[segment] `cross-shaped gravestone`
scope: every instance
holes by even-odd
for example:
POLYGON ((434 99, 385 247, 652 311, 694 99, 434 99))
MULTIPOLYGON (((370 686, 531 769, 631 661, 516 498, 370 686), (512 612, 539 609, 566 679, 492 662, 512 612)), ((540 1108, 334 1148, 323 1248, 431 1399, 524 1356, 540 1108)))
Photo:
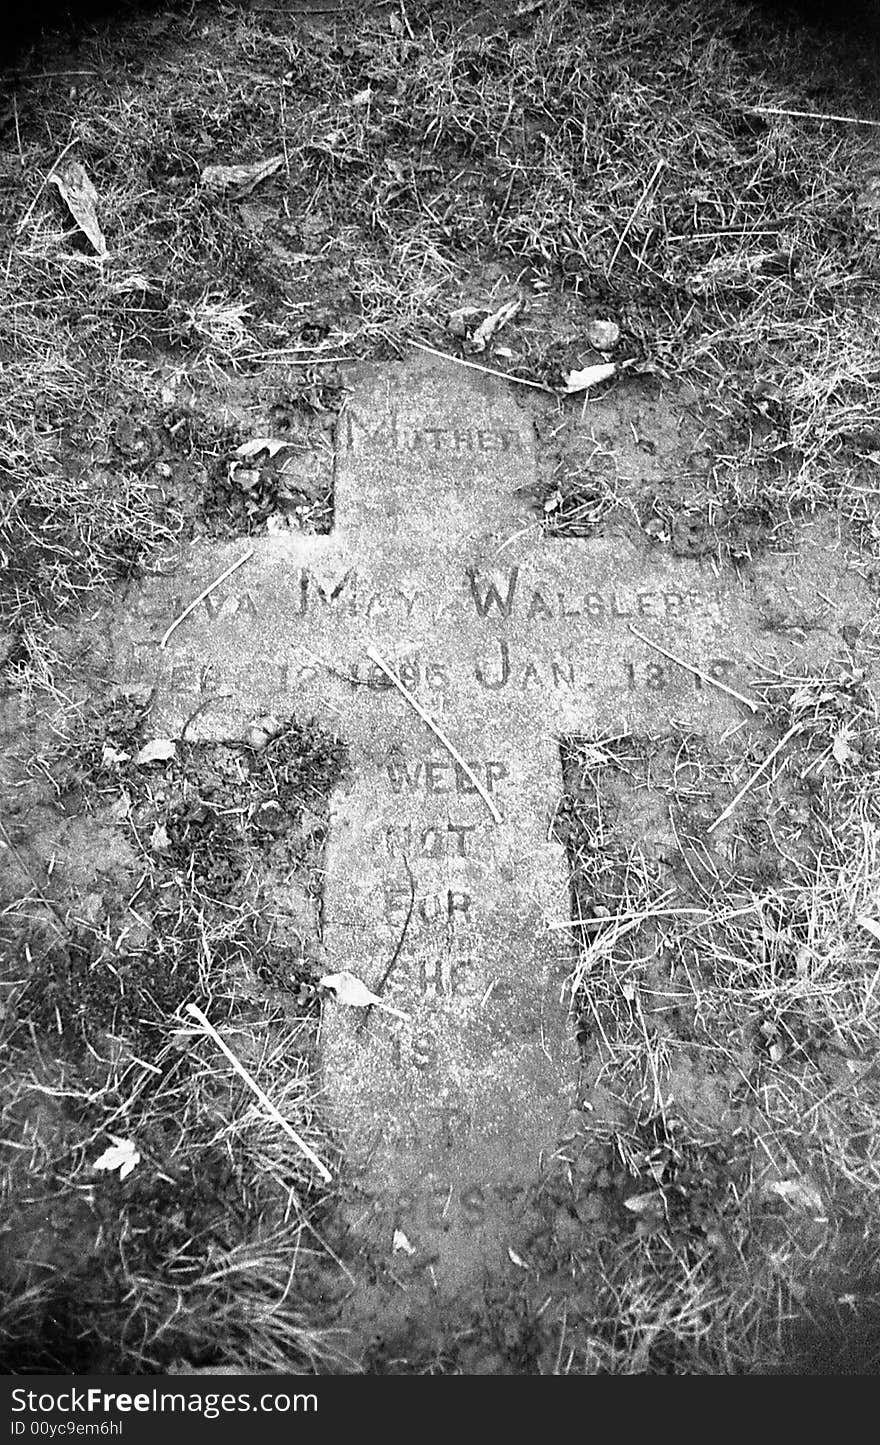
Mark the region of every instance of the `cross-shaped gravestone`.
MULTIPOLYGON (((336 435, 335 528, 330 537, 274 536, 257 542, 255 557, 178 629, 164 653, 152 646, 174 616, 174 598, 146 590, 127 627, 139 669, 161 666, 159 701, 165 727, 177 728, 203 702, 188 736, 241 737, 249 720, 263 711, 327 717, 349 744, 350 764, 332 805, 322 912, 328 972, 353 972, 406 1017, 327 1004, 321 1038, 326 1099, 340 1130, 357 1193, 350 1217, 357 1232, 393 1274, 417 1270, 441 1294, 462 1289, 481 1264, 506 1263, 516 1202, 554 1149, 577 1083, 565 988, 569 905, 565 859, 550 825, 560 790, 559 739, 568 732, 656 731, 675 724, 713 736, 732 717, 730 699, 666 660, 632 633, 631 626, 719 677, 754 638, 753 605, 743 590, 707 567, 619 537, 581 543, 546 539, 534 514, 535 442, 529 415, 489 378, 420 362, 370 371, 353 387, 336 435), (376 648, 468 764, 462 768, 366 652, 376 648)), ((241 551, 196 549, 174 588, 187 601, 241 551)))

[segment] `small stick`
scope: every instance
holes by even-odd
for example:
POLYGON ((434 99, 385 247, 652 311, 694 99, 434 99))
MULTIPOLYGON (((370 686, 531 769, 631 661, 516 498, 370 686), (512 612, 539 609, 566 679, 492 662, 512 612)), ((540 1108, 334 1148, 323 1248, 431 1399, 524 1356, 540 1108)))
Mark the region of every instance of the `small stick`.
POLYGON ((750 113, 775 115, 779 116, 830 121, 856 125, 864 125, 872 127, 880 127, 880 121, 862 118, 829 113, 810 112, 762 106, 748 108, 750 113))
POLYGON ((408 344, 424 352, 438 357, 447 361, 497 377, 507 381, 532 387, 551 395, 557 394, 553 388, 538 382, 496 369, 484 366, 455 356, 414 340, 409 340, 408 344))
POLYGON ((309 1146, 292 1127, 230 1049, 202 1011, 194 1003, 188 1003, 185 1010, 197 1021, 226 1057, 235 1071, 257 1098, 272 1118, 292 1140, 297 1147, 315 1167, 326 1182, 332 1182, 332 1174, 309 1146))
POLYGON ((496 823, 501 824, 503 819, 491 796, 455 747, 439 726, 423 708, 384 659, 374 645, 367 647, 367 656, 380 668, 399 691, 408 703, 434 733, 469 779, 482 798, 496 823))
POLYGON ((608 266, 605 278, 609 277, 628 233, 635 220, 643 207, 660 174, 666 163, 665 159, 661 157, 658 161, 652 176, 645 186, 623 229, 608 266))
MULTIPOLYGON (((404 856, 403 861, 408 876, 410 888, 410 897, 407 914, 393 953, 373 991, 376 995, 381 996, 385 986, 398 961, 405 942, 415 906, 416 892, 415 880, 408 859, 404 856)), ((369 1005, 357 1027, 356 1032, 361 1033, 369 1020, 373 1005, 369 1005)))
POLYGON ((722 691, 748 708, 754 714, 759 711, 759 705, 699 668, 685 661, 652 640, 637 630, 632 624, 628 624, 628 630, 638 639, 668 659, 708 684, 722 691))
POLYGON ((277 348, 273 350, 248 353, 244 360, 269 360, 282 357, 286 358, 285 365, 304 365, 302 366, 329 364, 338 364, 350 362, 353 358, 344 356, 325 356, 318 354, 302 356, 302 349, 277 348))
POLYGON ((713 833, 718 826, 729 818, 741 800, 750 790, 779 753, 801 727, 801 723, 794 723, 750 777, 731 802, 711 825, 708 830, 709 834, 713 833))
POLYGON ((206 587, 202 591, 195 599, 172 623, 160 641, 159 648, 164 649, 175 630, 193 611, 196 607, 233 573, 253 556, 255 549, 251 548, 206 587))

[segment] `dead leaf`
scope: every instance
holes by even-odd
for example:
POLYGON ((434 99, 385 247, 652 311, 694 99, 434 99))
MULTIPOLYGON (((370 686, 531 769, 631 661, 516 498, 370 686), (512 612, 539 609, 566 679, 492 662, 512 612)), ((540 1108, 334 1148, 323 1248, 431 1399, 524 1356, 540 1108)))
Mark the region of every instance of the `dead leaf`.
POLYGON ((660 1196, 655 1192, 650 1192, 630 1196, 624 1200, 624 1207, 631 1212, 638 1214, 643 1214, 656 1211, 661 1204, 660 1196))
POLYGON ((484 351, 488 343, 499 329, 515 316, 521 308, 522 304, 521 300, 515 299, 504 304, 495 312, 486 317, 475 330, 469 344, 472 351, 477 352, 484 351))
POLYGON ((263 452, 267 452, 270 458, 274 456, 283 449, 290 446, 290 442, 285 440, 269 438, 256 438, 240 445, 236 450, 236 456, 243 458, 252 458, 263 452))
POLYGON ((99 257, 104 260, 108 255, 106 242, 97 219, 98 194, 82 164, 72 159, 66 159, 48 175, 48 183, 55 185, 75 222, 86 237, 99 257))
POLYGON ((164 822, 159 822, 154 826, 150 840, 150 847, 152 851, 159 852, 165 852, 171 847, 171 841, 164 822))
POLYGON ((393 1234, 392 1245, 393 1252, 401 1252, 411 1256, 416 1253, 416 1249, 412 1244, 404 1232, 400 1229, 395 1229, 393 1234))
POLYGON ((766 1186, 766 1192, 777 1196, 796 1207, 821 1212, 824 1208, 822 1197, 816 1186, 806 1179, 788 1179, 774 1181, 766 1186))
POLYGON ((119 1179, 123 1180, 130 1175, 141 1160, 141 1156, 132 1141, 123 1139, 111 1134, 110 1138, 114 1140, 113 1145, 109 1146, 95 1162, 93 1166, 96 1170, 112 1172, 119 1171, 119 1179))
POLYGON ((509 1258, 514 1265, 522 1269, 528 1269, 528 1264, 522 1257, 509 1246, 508 1245, 507 1251, 509 1258))
POLYGON ((836 734, 833 740, 832 751, 835 761, 842 766, 857 756, 850 744, 850 736, 848 727, 844 724, 836 734))
POLYGON ((354 1007, 368 1007, 372 1006, 406 1020, 409 1015, 391 1006, 371 991, 362 981, 348 971, 344 971, 323 976, 319 981, 319 986, 332 992, 339 1003, 354 1007))
POLYGON ((856 923, 870 933, 877 942, 880 942, 880 923, 870 917, 862 915, 856 918, 856 923))
POLYGON ((466 338, 468 334, 468 323, 479 314, 479 308, 469 305, 454 309, 449 313, 446 322, 446 327, 454 337, 466 338))
POLYGON ((284 163, 284 154, 278 154, 267 159, 243 165, 209 165, 202 170, 200 179, 203 186, 220 194, 231 191, 237 196, 244 196, 250 194, 256 186, 279 170, 284 163))
POLYGON ((144 765, 156 761, 168 761, 176 756, 177 746, 175 740, 159 738, 146 743, 137 753, 134 758, 135 765, 144 765))
POLYGON ((565 389, 568 394, 586 390, 595 385, 614 376, 618 369, 617 364, 611 362, 594 364, 579 370, 573 370, 567 374, 565 385, 565 389))
POLYGON ((130 759, 131 754, 119 749, 108 743, 104 743, 102 750, 102 765, 107 768, 114 766, 130 759))

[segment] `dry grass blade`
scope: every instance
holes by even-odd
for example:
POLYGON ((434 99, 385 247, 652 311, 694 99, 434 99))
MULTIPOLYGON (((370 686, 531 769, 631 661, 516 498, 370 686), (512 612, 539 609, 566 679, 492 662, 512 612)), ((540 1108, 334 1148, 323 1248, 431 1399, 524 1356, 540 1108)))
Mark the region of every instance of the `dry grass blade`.
POLYGON ((421 705, 390 666, 375 646, 369 646, 366 654, 381 670, 401 694, 409 705, 426 724, 450 754, 457 765, 469 780, 484 802, 495 822, 499 824, 503 822, 502 816, 488 791, 447 735, 421 705))
POLYGON ((186 1010, 199 1024, 225 1056, 234 1070, 255 1096, 269 1115, 294 1143, 299 1150, 312 1164, 325 1182, 332 1182, 332 1173, 311 1148, 292 1127, 242 1064, 198 1006, 190 1002, 186 1006, 186 1010))
POLYGON ((410 339, 409 344, 417 349, 454 364, 494 376, 509 382, 530 387, 551 395, 555 394, 552 388, 534 380, 486 366, 461 358, 439 350, 426 344, 410 339))
POLYGON ((795 722, 753 772, 739 791, 723 811, 714 821, 707 830, 710 835, 724 822, 728 820, 742 801, 763 775, 782 750, 794 737, 801 729, 803 725, 799 722, 795 722))
POLYGON ((160 649, 164 649, 175 631, 197 607, 237 570, 253 557, 254 549, 250 548, 219 575, 209 583, 171 624, 160 641, 159 645, 160 649))
POLYGON ((705 684, 714 687, 748 708, 754 714, 761 710, 756 702, 728 686, 705 671, 686 661, 676 654, 649 638, 629 623, 628 628, 631 634, 658 653, 701 680, 705 684))

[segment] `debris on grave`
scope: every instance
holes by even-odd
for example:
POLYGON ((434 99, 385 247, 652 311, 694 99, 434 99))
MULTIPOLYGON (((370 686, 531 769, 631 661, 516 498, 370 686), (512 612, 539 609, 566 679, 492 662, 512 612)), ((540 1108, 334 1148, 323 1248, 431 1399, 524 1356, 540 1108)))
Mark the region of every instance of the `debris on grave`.
POLYGON ((852 746, 851 741, 852 734, 851 730, 845 722, 835 734, 832 746, 832 754, 838 765, 842 766, 851 761, 859 761, 860 755, 852 746))
POLYGON ((274 797, 260 801, 253 815, 253 823, 264 832, 279 837, 285 830, 287 826, 287 817, 285 811, 274 797))
POLYGON ((105 742, 102 747, 101 760, 102 767, 109 770, 115 768, 120 764, 131 759, 131 754, 125 750, 119 749, 114 746, 109 742, 105 742))
POLYGON ((266 714, 257 718, 250 724, 247 734, 248 745, 255 751, 259 751, 266 747, 282 730, 282 724, 274 714, 266 714))
POLYGON ((98 194, 83 165, 76 160, 68 159, 55 166, 47 181, 57 188, 64 203, 77 225, 89 242, 99 258, 106 259, 109 254, 103 234, 97 218, 98 194))
POLYGON ((270 458, 274 456, 281 450, 290 445, 289 440, 262 437, 252 439, 240 445, 236 450, 236 456, 240 458, 252 458, 257 456, 266 451, 270 458))
POLYGON ((173 739, 159 738, 144 744, 135 755, 134 760, 135 764, 141 766, 157 761, 167 761, 175 757, 177 749, 176 743, 173 739))
POLYGON ((248 196, 257 185, 278 171, 284 163, 284 154, 278 154, 266 159, 248 164, 236 165, 209 165, 203 168, 200 178, 203 186, 210 191, 220 194, 231 192, 234 198, 248 196))
POLYGON ((824 1212, 824 1204, 821 1194, 816 1186, 807 1179, 785 1179, 771 1182, 766 1187, 766 1193, 776 1196, 796 1208, 819 1213, 824 1212))
POLYGON ((376 1007, 405 1021, 409 1020, 409 1014, 388 1004, 368 988, 362 981, 348 971, 342 971, 337 973, 325 975, 319 980, 319 986, 331 992, 339 1003, 354 1007, 376 1007))
POLYGON ((565 392, 570 394, 589 389, 593 386, 614 376, 618 370, 617 363, 608 362, 592 364, 579 370, 572 370, 567 374, 565 382, 565 392))
POLYGON ((114 1172, 118 1171, 120 1181, 126 1179, 141 1161, 141 1156, 132 1141, 110 1134, 110 1138, 114 1141, 101 1155, 94 1163, 93 1168, 99 1171, 114 1172))
POLYGON ((787 1051, 785 1040, 781 1033, 779 1021, 772 1019, 767 1019, 759 1024, 758 1033, 760 1038, 765 1047, 771 1063, 778 1064, 785 1058, 787 1051))
POLYGON ((624 1207, 630 1212, 641 1215, 655 1211, 661 1199, 656 1191, 650 1191, 644 1193, 634 1194, 623 1200, 624 1207))
POLYGON ((880 944, 880 922, 865 915, 860 915, 856 920, 857 924, 871 934, 870 935, 880 944))
POLYGON ((504 304, 496 311, 487 316, 474 331, 469 343, 469 349, 476 353, 483 352, 488 344, 497 332, 521 310, 522 303, 518 298, 504 304))
POLYGON ((450 334, 458 339, 466 340, 470 333, 470 326, 480 314, 480 308, 471 305, 467 305, 453 310, 447 315, 446 328, 450 334))
POLYGON ((600 319, 593 319, 587 324, 586 335, 589 344, 601 352, 610 352, 618 343, 620 336, 620 329, 616 322, 600 319))
POLYGON ((201 591, 197 596, 172 623, 166 631, 159 643, 160 650, 165 648, 172 635, 177 628, 196 608, 199 604, 239 568, 254 556, 254 549, 250 548, 201 591))

